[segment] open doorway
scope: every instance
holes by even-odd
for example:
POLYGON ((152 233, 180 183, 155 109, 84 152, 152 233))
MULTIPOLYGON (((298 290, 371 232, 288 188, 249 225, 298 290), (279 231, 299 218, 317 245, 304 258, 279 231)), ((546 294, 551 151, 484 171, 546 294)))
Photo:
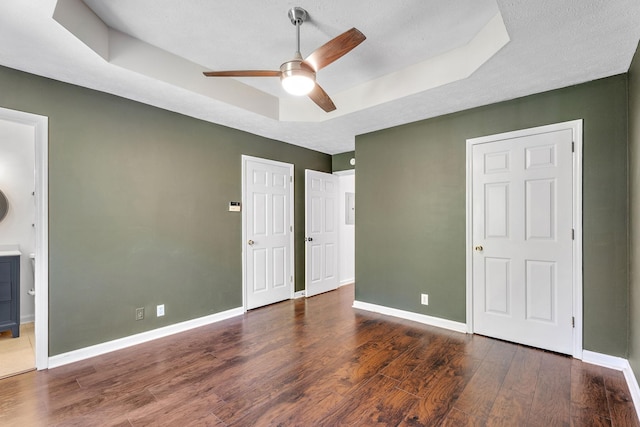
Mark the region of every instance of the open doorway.
POLYGON ((339 198, 340 202, 339 211, 339 286, 355 283, 355 170, 338 171, 333 173, 339 177, 339 198))
POLYGON ((0 258, 3 276, 3 289, 0 307, 0 378, 38 368, 43 369, 48 368, 48 280, 47 157, 47 118, 30 114, 0 108, 0 190, 4 194, 6 214, 0 224, 0 258))
POLYGON ((35 258, 35 174, 35 144, 33 128, 22 123, 0 119, 0 190, 4 207, 3 211, 4 215, 0 223, 0 378, 35 369, 35 329, 34 272, 30 260, 35 258))

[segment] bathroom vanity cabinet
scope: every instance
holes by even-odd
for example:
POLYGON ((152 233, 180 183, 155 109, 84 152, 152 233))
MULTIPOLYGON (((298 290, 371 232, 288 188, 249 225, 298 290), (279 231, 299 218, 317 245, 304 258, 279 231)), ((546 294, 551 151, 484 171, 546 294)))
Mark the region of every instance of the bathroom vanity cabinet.
POLYGON ((13 338, 19 337, 20 317, 20 255, 13 255, 11 256, 0 256, 0 332, 11 330, 13 338))

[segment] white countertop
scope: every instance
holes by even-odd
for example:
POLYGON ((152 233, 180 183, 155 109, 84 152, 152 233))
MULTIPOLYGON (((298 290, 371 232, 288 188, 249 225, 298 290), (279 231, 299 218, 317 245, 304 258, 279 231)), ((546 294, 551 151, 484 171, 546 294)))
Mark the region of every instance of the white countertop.
POLYGON ((7 256, 19 256, 23 254, 18 250, 0 250, 0 257, 7 256))

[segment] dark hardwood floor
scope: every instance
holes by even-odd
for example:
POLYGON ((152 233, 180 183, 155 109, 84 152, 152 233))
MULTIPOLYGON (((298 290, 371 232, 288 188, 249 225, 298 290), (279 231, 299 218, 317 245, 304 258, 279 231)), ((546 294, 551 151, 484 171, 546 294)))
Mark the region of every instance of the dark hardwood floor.
POLYGON ((59 368, 20 375, 0 381, 0 426, 263 426, 334 426, 338 425, 379 426, 640 426, 622 373, 594 366, 563 356, 479 336, 466 335, 353 309, 353 286, 304 300, 288 301, 249 312, 243 316, 59 368))

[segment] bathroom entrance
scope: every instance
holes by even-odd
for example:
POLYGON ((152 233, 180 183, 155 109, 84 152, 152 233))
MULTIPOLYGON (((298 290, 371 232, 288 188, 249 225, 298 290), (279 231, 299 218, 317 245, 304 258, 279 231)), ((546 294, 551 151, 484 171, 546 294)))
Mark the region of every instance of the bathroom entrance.
POLYGON ((47 368, 48 356, 47 334, 48 300, 47 245, 47 176, 46 172, 47 134, 48 125, 46 117, 0 108, 0 378, 35 369, 47 368))

